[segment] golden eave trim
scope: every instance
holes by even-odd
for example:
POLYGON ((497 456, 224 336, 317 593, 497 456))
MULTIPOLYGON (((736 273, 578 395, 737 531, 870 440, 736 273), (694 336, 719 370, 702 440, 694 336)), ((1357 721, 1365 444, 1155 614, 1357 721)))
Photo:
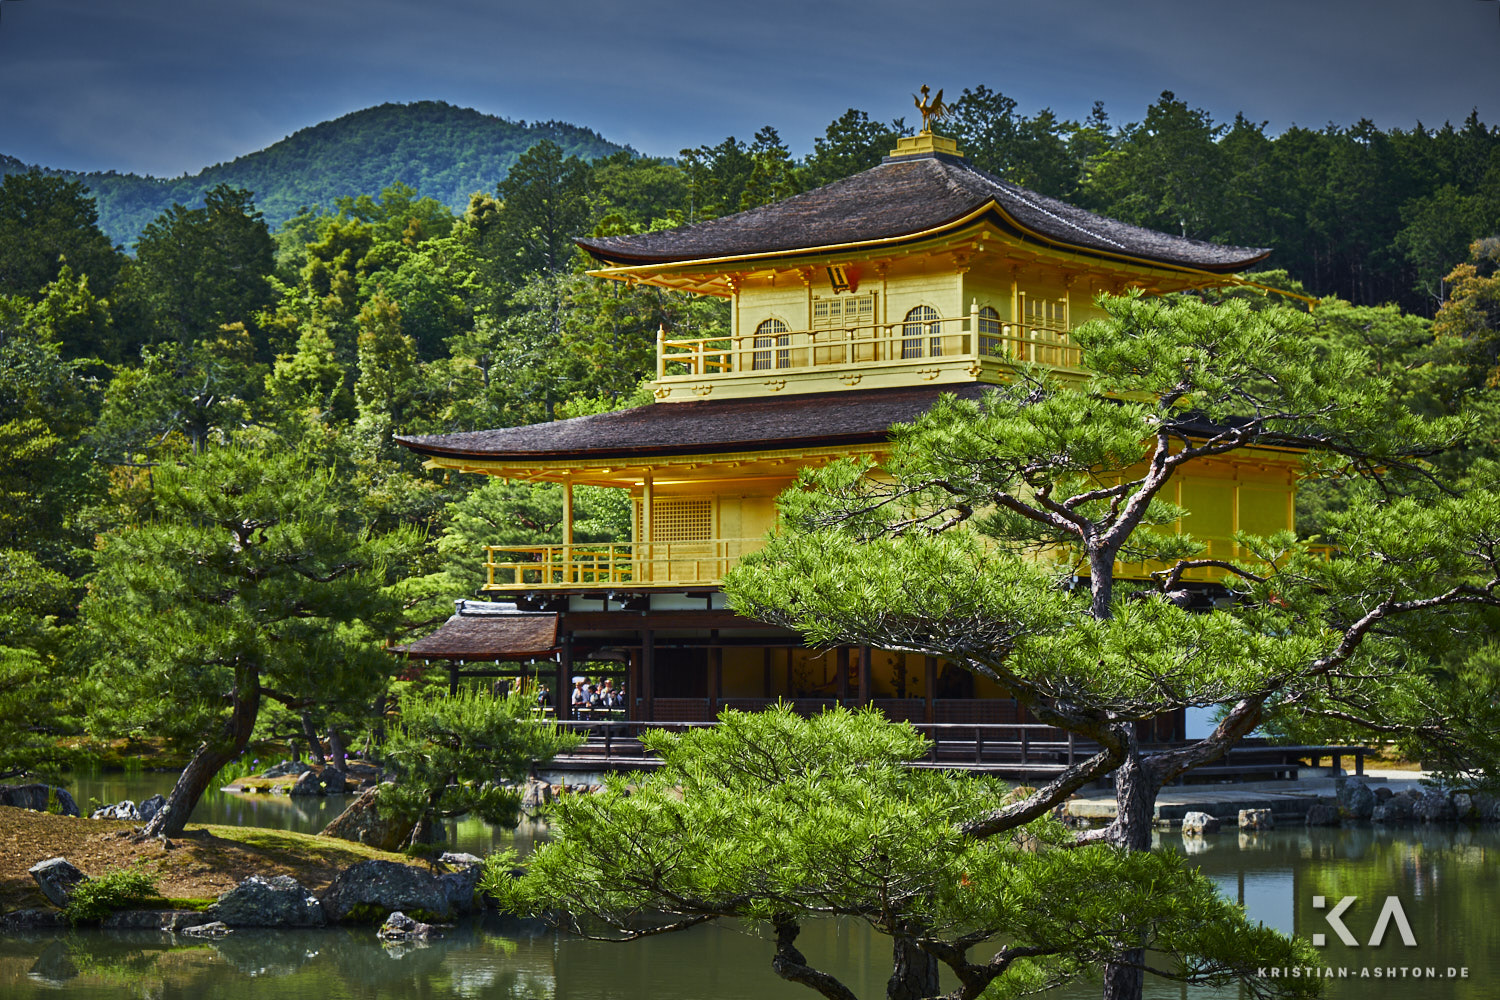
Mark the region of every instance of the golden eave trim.
MULTIPOLYGON (((639 471, 686 466, 685 472, 708 472, 739 469, 751 465, 789 464, 801 460, 809 462, 833 460, 855 454, 878 453, 890 450, 889 441, 866 444, 842 445, 811 449, 785 449, 739 452, 700 453, 688 455, 623 457, 566 460, 541 458, 534 460, 485 459, 472 456, 428 456, 422 465, 429 469, 443 469, 493 475, 508 473, 508 478, 532 478, 540 474, 559 478, 569 474, 587 475, 593 473, 619 478, 629 477, 639 471)), ((735 477, 707 476, 704 481, 735 477)))

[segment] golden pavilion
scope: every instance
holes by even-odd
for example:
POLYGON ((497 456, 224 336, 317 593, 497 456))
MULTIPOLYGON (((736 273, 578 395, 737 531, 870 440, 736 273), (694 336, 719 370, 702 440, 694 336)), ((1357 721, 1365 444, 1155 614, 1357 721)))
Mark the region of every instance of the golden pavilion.
MULTIPOLYGON (((560 694, 581 662, 614 664, 626 691, 629 720, 710 721, 725 707, 753 709, 783 699, 808 712, 834 703, 875 705, 893 719, 929 724, 1025 724, 1006 691, 931 657, 867 648, 808 650, 798 635, 740 617, 726 608, 720 581, 738 559, 759 547, 776 522, 775 500, 804 467, 852 455, 882 455, 890 425, 914 419, 945 392, 974 398, 1011 376, 1017 360, 1049 366, 1064 381, 1084 378, 1069 330, 1098 315, 1099 293, 1163 293, 1226 285, 1270 251, 1205 243, 1128 225, 1027 190, 968 164, 951 140, 927 132, 903 139, 880 166, 765 207, 668 231, 576 241, 601 264, 594 276, 728 299, 731 319, 729 336, 686 338, 660 333, 651 405, 538 425, 399 439, 435 468, 562 485, 565 497, 561 544, 521 549, 487 549, 487 601, 466 601, 440 631, 405 648, 413 656, 471 662, 545 658, 560 694), (576 545, 572 539, 572 489, 581 484, 629 491, 635 511, 630 542, 576 545)), ((1193 511, 1184 526, 1220 556, 1232 554, 1236 531, 1266 533, 1290 527, 1299 456, 1268 451, 1204 464, 1176 480, 1168 497, 1193 511)), ((1149 737, 1181 737, 1181 717, 1149 737)))

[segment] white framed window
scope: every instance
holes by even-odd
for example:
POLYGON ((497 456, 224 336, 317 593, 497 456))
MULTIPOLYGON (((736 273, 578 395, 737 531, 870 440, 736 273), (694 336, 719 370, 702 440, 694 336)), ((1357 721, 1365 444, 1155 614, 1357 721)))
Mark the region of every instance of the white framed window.
POLYGON ((908 312, 903 323, 902 359, 920 358, 925 356, 937 357, 942 354, 942 330, 940 318, 936 310, 929 306, 923 305, 914 308, 908 312), (924 354, 924 338, 926 341, 924 354))
POLYGON ((978 323, 979 351, 981 355, 1000 356, 1004 354, 1004 348, 1001 340, 1002 332, 1002 325, 998 311, 994 307, 986 306, 979 310, 978 323))
POLYGON ((772 318, 764 321, 757 326, 753 339, 752 370, 765 370, 790 367, 790 337, 786 324, 780 320, 772 318))

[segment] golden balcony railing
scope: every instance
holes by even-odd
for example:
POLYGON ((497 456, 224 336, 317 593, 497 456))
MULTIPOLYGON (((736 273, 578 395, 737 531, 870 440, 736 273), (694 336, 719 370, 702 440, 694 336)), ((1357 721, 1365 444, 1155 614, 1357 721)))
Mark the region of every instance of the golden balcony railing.
POLYGON ((1067 371, 1080 371, 1080 352, 1064 329, 1048 326, 997 322, 973 312, 961 318, 755 334, 726 337, 672 338, 663 329, 658 335, 657 378, 805 371, 837 367, 860 368, 917 362, 958 360, 1035 363, 1067 371))
POLYGON ((500 591, 560 588, 579 588, 624 585, 647 586, 716 585, 739 559, 765 545, 765 537, 668 542, 645 542, 528 546, 485 546, 487 582, 482 589, 500 591))

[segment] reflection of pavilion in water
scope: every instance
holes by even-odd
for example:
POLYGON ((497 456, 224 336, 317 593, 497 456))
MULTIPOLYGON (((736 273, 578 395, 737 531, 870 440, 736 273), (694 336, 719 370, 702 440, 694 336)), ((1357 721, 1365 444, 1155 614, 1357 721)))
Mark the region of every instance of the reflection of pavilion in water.
MULTIPOLYGON (((481 663, 526 661, 541 667, 565 720, 567 681, 574 673, 614 676, 628 694, 627 720, 685 724, 711 720, 724 708, 757 709, 784 699, 805 713, 836 704, 875 706, 891 718, 929 726, 963 749, 961 758, 995 760, 1020 754, 1023 739, 1037 746, 1035 761, 1069 752, 1066 737, 1032 723, 1003 688, 931 657, 866 647, 809 650, 798 636, 728 611, 720 585, 726 571, 776 527, 775 496, 795 483, 799 470, 850 456, 882 456, 891 425, 915 419, 946 392, 972 400, 1011 378, 1019 361, 1045 366, 1070 385, 1085 377, 1069 331, 1099 313, 1093 297, 1135 289, 1149 294, 1225 285, 1267 251, 1205 244, 1120 223, 1027 191, 968 165, 951 140, 925 133, 904 139, 879 167, 776 204, 669 231, 578 241, 601 264, 597 277, 726 298, 730 305, 730 329, 708 334, 660 332, 652 405, 533 426, 399 439, 433 467, 561 486, 564 498, 561 539, 551 546, 485 548, 486 593, 497 603, 463 602, 450 622, 402 651, 471 672, 518 672, 481 663), (628 491, 635 513, 629 541, 589 545, 573 539, 573 489, 580 485, 628 491)), ((1209 463, 1173 484, 1166 499, 1193 510, 1183 524, 1219 558, 1234 555, 1236 531, 1266 533, 1290 527, 1296 456, 1259 452, 1209 463)), ((1181 717, 1164 719, 1145 740, 1182 738, 1181 717)), ((1152 567, 1123 567, 1137 577, 1152 567)))

